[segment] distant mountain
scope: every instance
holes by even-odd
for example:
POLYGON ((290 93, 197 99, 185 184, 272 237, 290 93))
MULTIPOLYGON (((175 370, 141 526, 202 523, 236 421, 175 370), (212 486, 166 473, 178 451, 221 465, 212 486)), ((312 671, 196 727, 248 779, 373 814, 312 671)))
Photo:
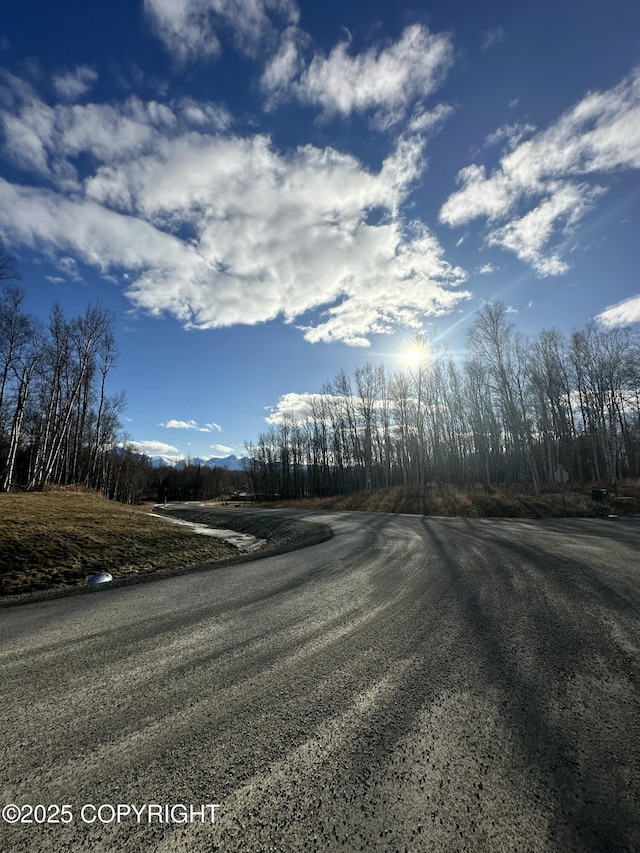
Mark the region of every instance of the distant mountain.
POLYGON ((223 458, 213 457, 200 463, 210 467, 220 467, 225 468, 228 470, 242 470, 244 462, 248 461, 248 457, 242 457, 240 458, 233 454, 223 458))
POLYGON ((151 457, 151 463, 154 468, 167 467, 176 467, 176 460, 170 457, 160 456, 151 457))
POLYGON ((207 459, 196 457, 185 459, 176 460, 173 458, 165 456, 156 456, 152 457, 152 461, 153 467, 174 467, 179 470, 184 469, 188 464, 201 466, 226 468, 228 470, 242 470, 244 461, 246 461, 246 457, 238 457, 232 454, 226 457, 211 457, 207 459))

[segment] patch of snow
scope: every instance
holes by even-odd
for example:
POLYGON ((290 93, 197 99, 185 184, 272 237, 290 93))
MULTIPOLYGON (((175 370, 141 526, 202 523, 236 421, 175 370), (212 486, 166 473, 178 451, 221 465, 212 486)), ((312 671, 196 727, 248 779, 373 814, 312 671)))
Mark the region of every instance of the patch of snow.
POLYGON ((247 552, 251 552, 260 548, 267 541, 248 534, 239 533, 233 530, 212 528, 204 524, 186 521, 185 520, 155 513, 150 513, 151 516, 163 519, 172 523, 191 528, 193 532, 225 540, 235 547, 240 551, 247 552))

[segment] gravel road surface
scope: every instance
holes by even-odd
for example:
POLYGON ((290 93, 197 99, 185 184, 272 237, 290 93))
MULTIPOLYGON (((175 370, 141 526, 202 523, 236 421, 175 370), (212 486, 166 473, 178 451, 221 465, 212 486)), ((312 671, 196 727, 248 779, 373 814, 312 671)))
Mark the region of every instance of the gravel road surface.
MULTIPOLYGON (((640 851, 640 520, 494 520, 272 510, 272 519, 318 521, 333 528, 333 539, 296 551, 146 583, 0 609, 0 746, 1 752, 0 805, 17 804, 0 822, 0 851, 176 851, 497 851, 640 851), (34 823, 9 824, 16 814, 34 823), (48 806, 30 812, 25 804, 48 806)), ((229 523, 241 513, 248 533, 266 525, 264 510, 229 510, 229 523)))

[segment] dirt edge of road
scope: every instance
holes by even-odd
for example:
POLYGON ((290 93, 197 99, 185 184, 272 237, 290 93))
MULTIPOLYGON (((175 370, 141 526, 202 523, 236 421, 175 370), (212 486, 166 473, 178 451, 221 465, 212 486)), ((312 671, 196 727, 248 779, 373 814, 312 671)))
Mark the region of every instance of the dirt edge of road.
POLYGON ((218 561, 176 569, 166 570, 115 578, 112 582, 91 586, 65 587, 0 597, 0 609, 75 595, 97 594, 116 587, 128 586, 191 573, 214 570, 222 567, 244 563, 301 549, 326 541, 334 535, 329 525, 304 520, 278 517, 269 511, 244 514, 241 509, 227 511, 203 507, 177 508, 164 509, 169 515, 189 521, 206 524, 213 528, 231 529, 239 533, 247 533, 267 542, 258 550, 218 561))

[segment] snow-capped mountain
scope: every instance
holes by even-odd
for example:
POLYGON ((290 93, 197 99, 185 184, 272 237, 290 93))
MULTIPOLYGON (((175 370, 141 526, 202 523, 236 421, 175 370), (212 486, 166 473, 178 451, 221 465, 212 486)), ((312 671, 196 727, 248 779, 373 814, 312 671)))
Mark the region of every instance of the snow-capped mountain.
POLYGON ((189 464, 210 467, 220 467, 229 470, 242 470, 245 457, 240 458, 233 454, 226 457, 211 457, 207 459, 196 457, 176 460, 175 458, 161 455, 152 457, 152 463, 154 467, 164 467, 162 466, 174 467, 180 470, 184 469, 189 464))

